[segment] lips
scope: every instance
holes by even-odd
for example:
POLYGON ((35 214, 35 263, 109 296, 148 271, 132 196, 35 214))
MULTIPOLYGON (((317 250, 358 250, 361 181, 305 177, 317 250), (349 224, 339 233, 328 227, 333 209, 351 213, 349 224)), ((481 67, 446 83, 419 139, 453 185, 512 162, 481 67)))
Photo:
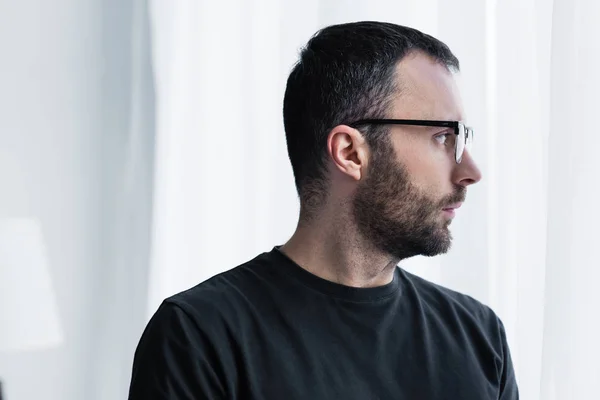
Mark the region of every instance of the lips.
POLYGON ((457 203, 451 204, 443 208, 444 211, 453 211, 461 207, 463 203, 461 202, 457 203))

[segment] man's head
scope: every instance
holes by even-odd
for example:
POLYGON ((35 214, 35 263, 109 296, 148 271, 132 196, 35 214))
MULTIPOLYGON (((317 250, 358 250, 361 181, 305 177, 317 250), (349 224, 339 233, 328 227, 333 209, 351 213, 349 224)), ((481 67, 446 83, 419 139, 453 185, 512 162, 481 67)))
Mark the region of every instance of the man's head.
POLYGON ((462 107, 452 72, 459 69, 459 62, 446 45, 432 37, 410 28, 379 22, 361 22, 327 27, 320 31, 309 41, 289 77, 284 100, 284 122, 289 154, 301 203, 301 220, 308 221, 320 214, 326 206, 345 207, 360 234, 380 250, 402 259, 418 254, 433 255, 448 251, 451 239, 448 227, 453 213, 443 210, 464 200, 467 186, 480 180, 480 174, 467 151, 459 164, 454 157, 455 130, 449 128, 400 125, 371 124, 353 125, 355 121, 367 119, 463 120, 462 107))

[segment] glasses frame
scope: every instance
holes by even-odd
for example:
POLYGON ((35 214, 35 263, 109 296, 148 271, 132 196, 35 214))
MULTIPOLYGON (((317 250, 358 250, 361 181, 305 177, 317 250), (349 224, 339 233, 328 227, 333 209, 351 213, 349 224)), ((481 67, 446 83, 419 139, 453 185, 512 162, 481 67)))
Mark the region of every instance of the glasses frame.
POLYGON ((352 122, 349 126, 356 129, 361 125, 399 125, 418 126, 441 127, 453 128, 457 138, 455 148, 455 160, 457 164, 460 164, 465 149, 470 150, 474 134, 473 128, 465 126, 462 122, 458 121, 428 120, 406 119, 365 119, 352 122), (464 137, 462 149, 459 150, 460 139, 462 131, 464 133, 464 137))

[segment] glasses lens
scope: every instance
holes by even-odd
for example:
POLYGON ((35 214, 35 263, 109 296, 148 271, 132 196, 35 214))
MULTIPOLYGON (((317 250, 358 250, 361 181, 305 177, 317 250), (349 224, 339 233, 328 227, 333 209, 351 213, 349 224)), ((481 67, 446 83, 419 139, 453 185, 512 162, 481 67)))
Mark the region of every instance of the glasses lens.
POLYGON ((458 128, 458 136, 456 139, 456 143, 455 158, 457 163, 460 163, 462 159, 463 154, 466 144, 466 129, 464 125, 459 123, 458 128))
POLYGON ((465 128, 466 130, 466 148, 470 153, 471 151, 473 142, 473 138, 474 132, 472 128, 465 128))

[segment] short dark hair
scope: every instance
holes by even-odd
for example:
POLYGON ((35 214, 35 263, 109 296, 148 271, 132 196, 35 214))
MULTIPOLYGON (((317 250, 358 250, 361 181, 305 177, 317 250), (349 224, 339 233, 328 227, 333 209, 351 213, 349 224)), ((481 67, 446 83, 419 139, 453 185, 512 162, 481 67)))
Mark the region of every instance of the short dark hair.
MULTIPOLYGON (((310 217, 327 197, 328 183, 326 171, 326 140, 331 129, 340 124, 368 118, 384 118, 393 95, 399 89, 395 83, 395 66, 408 54, 415 51, 422 51, 450 69, 459 70, 459 61, 446 45, 437 39, 415 29, 390 23, 367 21, 334 25, 322 29, 315 34, 301 51, 299 58, 288 77, 283 106, 284 124, 288 151, 301 204, 301 219, 310 217)), ((387 135, 387 129, 383 127, 370 127, 362 131, 370 148, 377 147, 387 135)))

